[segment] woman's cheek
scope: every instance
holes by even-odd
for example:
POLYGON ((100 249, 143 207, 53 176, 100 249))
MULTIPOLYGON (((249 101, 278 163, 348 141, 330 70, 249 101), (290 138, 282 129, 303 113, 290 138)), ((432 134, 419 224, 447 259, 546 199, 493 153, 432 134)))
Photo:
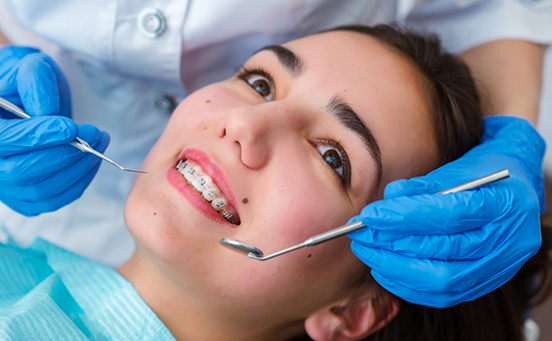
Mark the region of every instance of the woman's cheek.
POLYGON ((289 243, 296 244, 312 236, 336 227, 346 222, 350 217, 347 216, 347 212, 353 213, 352 209, 346 205, 345 199, 340 201, 341 196, 336 194, 335 189, 323 185, 321 186, 319 181, 310 181, 310 179, 304 179, 295 183, 288 183, 284 190, 280 191, 281 197, 273 196, 280 199, 272 200, 268 206, 271 209, 266 214, 272 213, 273 217, 273 221, 278 222, 280 231, 285 231, 285 236, 289 243))
POLYGON ((181 123, 183 119, 188 126, 204 125, 211 122, 211 120, 216 119, 225 114, 236 107, 248 104, 242 93, 236 90, 225 82, 213 84, 205 87, 193 93, 181 102, 173 114, 173 117, 181 123))

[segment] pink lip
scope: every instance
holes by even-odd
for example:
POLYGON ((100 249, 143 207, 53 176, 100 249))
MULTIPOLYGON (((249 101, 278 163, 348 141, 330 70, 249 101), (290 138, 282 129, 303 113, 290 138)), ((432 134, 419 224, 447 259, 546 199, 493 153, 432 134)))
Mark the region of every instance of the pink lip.
MULTIPOLYGON (((195 190, 188 184, 180 173, 176 169, 176 167, 171 167, 167 173, 167 178, 170 185, 183 195, 188 202, 195 208, 209 218, 219 223, 230 224, 215 211, 208 202, 195 192, 195 190)), ((179 156, 179 160, 183 160, 188 159, 197 162, 205 173, 210 176, 220 189, 225 198, 227 198, 230 203, 239 213, 234 196, 226 177, 220 168, 217 167, 210 159, 207 154, 200 150, 196 149, 187 149, 179 156)))

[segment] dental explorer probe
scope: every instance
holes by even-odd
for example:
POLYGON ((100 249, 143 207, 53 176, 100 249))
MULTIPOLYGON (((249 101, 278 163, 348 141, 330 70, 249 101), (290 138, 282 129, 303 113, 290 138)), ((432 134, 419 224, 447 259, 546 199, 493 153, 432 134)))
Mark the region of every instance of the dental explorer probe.
MULTIPOLYGON (((78 149, 82 152, 90 153, 112 164, 118 168, 124 171, 139 173, 143 173, 147 174, 147 171, 136 170, 125 168, 106 156, 95 150, 85 141, 77 137, 72 141, 67 143, 78 149)), ((26 113, 18 107, 10 102, 1 97, 0 98, 0 107, 13 114, 23 119, 31 118, 31 116, 26 113)))
MULTIPOLYGON (((264 256, 262 251, 252 245, 230 238, 223 238, 220 243, 231 250, 248 256, 250 258, 257 260, 264 261, 281 255, 304 247, 311 247, 336 238, 365 227, 361 221, 354 222, 311 237, 302 243, 296 245, 269 255, 264 256)), ((509 177, 509 171, 506 169, 501 171, 491 174, 469 182, 439 192, 436 194, 442 194, 455 193, 460 191, 467 190, 509 177)))

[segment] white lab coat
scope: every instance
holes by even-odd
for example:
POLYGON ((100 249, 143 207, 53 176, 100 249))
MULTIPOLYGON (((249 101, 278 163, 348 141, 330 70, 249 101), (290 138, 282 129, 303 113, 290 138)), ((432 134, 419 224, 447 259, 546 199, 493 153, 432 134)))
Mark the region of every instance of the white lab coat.
MULTIPOLYGON (((78 123, 90 123, 110 133, 111 143, 105 154, 126 167, 137 169, 167 123, 173 103, 178 103, 189 93, 204 85, 229 77, 254 51, 267 44, 278 44, 300 36, 338 25, 388 23, 397 20, 417 29, 435 32, 442 36, 449 51, 458 52, 488 41, 504 38, 518 38, 548 44, 552 39, 552 16, 539 6, 549 1, 492 0, 327 0, 135 0, 131 1, 113 0, 0 0, 0 28, 13 44, 36 46, 52 56, 60 65, 67 77, 72 91, 73 118, 78 123), (165 19, 165 31, 160 33, 161 21, 154 22, 148 31, 139 19, 158 10, 165 19)), ((19 243, 25 245, 38 236, 79 254, 110 265, 119 265, 131 255, 134 244, 124 225, 123 216, 124 203, 134 176, 104 162, 92 183, 79 200, 57 211, 32 218, 23 217, 0 203, 0 225, 19 243)))

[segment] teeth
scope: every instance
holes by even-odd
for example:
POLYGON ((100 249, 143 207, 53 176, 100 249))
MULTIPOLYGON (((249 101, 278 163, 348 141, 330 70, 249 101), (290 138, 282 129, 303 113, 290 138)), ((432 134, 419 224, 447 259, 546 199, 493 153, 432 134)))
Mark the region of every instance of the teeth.
POLYGON ((224 208, 228 203, 227 199, 223 197, 217 197, 220 192, 218 188, 209 175, 202 174, 202 168, 193 166, 194 162, 188 163, 184 161, 180 160, 177 165, 176 168, 184 177, 194 190, 200 194, 206 201, 210 202, 212 207, 224 218, 231 223, 235 225, 240 224, 229 220, 233 217, 232 213, 226 211, 224 208))
POLYGON ((185 174, 185 170, 187 166, 187 164, 181 160, 180 160, 177 165, 176 168, 183 176, 185 174))
POLYGON ((202 188, 204 187, 202 183, 198 179, 194 179, 190 181, 192 186, 196 191, 196 192, 200 193, 202 192, 202 188))
POLYGON ((187 181, 192 182, 197 179, 197 177, 193 168, 194 167, 190 167, 188 168, 187 168, 183 175, 187 181))
POLYGON ((212 179, 207 175, 202 175, 199 181, 204 183, 201 183, 201 185, 202 185, 209 188, 214 186, 214 183, 212 179))
POLYGON ((215 198, 218 193, 219 192, 215 189, 207 189, 202 192, 202 194, 203 198, 208 201, 210 202, 215 198))
POLYGON ((227 203, 227 200, 224 198, 215 198, 211 203, 211 205, 215 210, 220 211, 224 208, 227 203))

